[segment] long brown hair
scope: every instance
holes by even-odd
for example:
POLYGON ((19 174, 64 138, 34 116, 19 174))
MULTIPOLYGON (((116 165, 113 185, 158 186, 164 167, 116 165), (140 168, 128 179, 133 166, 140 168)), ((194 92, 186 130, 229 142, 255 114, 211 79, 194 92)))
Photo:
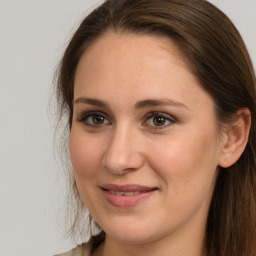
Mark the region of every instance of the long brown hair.
MULTIPOLYGON (((84 19, 72 38, 60 63, 58 72, 57 95, 60 119, 67 117, 66 121, 70 129, 72 124, 74 79, 77 66, 81 56, 96 39, 110 31, 116 33, 150 34, 168 37, 178 46, 194 75, 205 90, 211 95, 215 102, 216 114, 219 124, 229 122, 238 110, 245 107, 250 110, 252 119, 248 143, 243 154, 237 162, 229 168, 220 170, 210 207, 205 237, 208 256, 256 256, 256 116, 256 104, 255 73, 245 45, 239 33, 228 17, 213 5, 205 0, 107 0, 84 19)), ((83 215, 84 206, 78 194, 74 179, 71 174, 74 195, 76 200, 75 209, 75 218, 72 226, 72 230, 76 229, 79 224, 79 216, 83 215)))

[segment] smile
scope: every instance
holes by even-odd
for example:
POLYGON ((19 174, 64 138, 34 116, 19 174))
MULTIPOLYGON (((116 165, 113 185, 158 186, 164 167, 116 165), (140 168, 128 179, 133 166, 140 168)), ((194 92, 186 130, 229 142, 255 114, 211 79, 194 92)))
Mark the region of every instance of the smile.
POLYGON ((104 195, 104 197, 109 204, 115 207, 124 208, 128 208, 133 207, 139 204, 140 204, 152 196, 158 189, 154 187, 149 187, 138 185, 121 185, 123 186, 112 184, 109 184, 101 186, 101 189, 104 195))
POLYGON ((141 193, 144 193, 139 191, 129 192, 120 192, 109 190, 110 193, 114 195, 123 196, 130 196, 137 195, 141 193))

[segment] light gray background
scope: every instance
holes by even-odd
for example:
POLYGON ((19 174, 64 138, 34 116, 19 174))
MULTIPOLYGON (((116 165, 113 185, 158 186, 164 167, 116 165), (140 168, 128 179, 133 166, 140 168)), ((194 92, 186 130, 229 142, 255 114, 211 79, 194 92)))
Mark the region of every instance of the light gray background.
MULTIPOLYGON (((58 210, 61 206, 65 192, 61 172, 54 161, 53 152, 53 129, 50 124, 47 110, 54 69, 72 32, 77 26, 82 17, 96 6, 101 0, 0 0, 0 132, 0 256, 45 256, 65 251, 73 246, 69 241, 62 238, 61 229, 56 225, 64 220, 58 220, 58 210)), ((211 0, 231 18, 241 33, 248 47, 255 66, 256 62, 256 0, 211 0)))

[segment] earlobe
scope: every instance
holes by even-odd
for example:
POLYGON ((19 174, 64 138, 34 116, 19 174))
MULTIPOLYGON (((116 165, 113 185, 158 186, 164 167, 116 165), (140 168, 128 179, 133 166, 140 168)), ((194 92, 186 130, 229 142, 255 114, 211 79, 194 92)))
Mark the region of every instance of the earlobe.
POLYGON ((251 114, 248 108, 241 108, 235 115, 235 121, 228 125, 225 130, 223 138, 225 138, 222 149, 219 162, 219 166, 224 167, 222 168, 227 168, 234 164, 239 159, 243 152, 247 144, 251 123, 251 114))

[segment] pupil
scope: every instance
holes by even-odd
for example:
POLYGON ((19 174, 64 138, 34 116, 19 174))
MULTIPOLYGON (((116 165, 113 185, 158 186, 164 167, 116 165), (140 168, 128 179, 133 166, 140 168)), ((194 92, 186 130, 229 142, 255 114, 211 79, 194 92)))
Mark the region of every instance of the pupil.
POLYGON ((162 117, 158 116, 160 117, 155 117, 154 120, 154 124, 157 126, 161 126, 165 124, 165 119, 166 118, 162 117))
POLYGON ((95 124, 102 124, 104 121, 104 117, 100 116, 94 116, 93 121, 95 124))

